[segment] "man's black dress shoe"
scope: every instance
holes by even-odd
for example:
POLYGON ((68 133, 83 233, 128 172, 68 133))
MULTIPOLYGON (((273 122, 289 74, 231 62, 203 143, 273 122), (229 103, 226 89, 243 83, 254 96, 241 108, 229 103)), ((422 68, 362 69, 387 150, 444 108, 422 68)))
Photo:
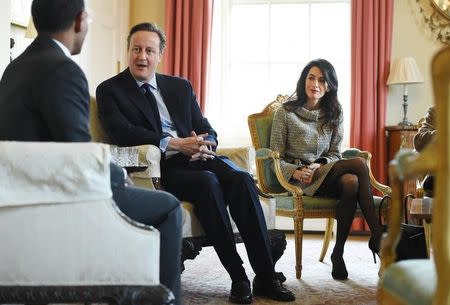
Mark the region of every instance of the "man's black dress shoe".
POLYGON ((287 280, 283 273, 281 272, 275 272, 275 277, 282 283, 283 283, 287 280))
POLYGON ((277 276, 271 279, 263 279, 257 276, 253 280, 253 295, 258 296, 262 296, 278 301, 289 302, 295 300, 295 295, 290 291, 283 286, 277 276))
POLYGON ((229 297, 229 301, 233 303, 240 304, 251 304, 252 302, 252 295, 250 287, 250 284, 248 280, 244 280, 240 281, 234 281, 232 282, 231 291, 229 297))

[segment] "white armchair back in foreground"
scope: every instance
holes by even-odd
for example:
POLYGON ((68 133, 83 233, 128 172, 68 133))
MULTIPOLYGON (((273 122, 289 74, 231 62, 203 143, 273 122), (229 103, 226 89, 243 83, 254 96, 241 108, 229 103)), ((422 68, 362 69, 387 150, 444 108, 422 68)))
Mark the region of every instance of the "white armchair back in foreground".
POLYGON ((108 145, 95 143, 7 142, 0 142, 0 244, 0 303, 54 303, 77 302, 110 302, 118 304, 172 304, 173 294, 159 283, 159 233, 156 229, 135 222, 122 213, 113 201, 110 183, 110 150, 108 145))

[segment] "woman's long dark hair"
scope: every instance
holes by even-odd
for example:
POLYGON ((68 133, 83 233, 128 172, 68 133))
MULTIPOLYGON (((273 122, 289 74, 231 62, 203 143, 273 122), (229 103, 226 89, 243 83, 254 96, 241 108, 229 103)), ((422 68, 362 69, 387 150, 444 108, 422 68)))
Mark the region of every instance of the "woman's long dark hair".
POLYGON ((319 102, 319 106, 324 112, 325 123, 321 126, 323 131, 324 125, 329 124, 332 130, 335 131, 340 123, 340 119, 342 112, 342 108, 337 98, 338 84, 337 76, 334 68, 331 63, 324 59, 316 59, 309 62, 304 68, 297 83, 296 92, 296 98, 288 101, 284 104, 285 109, 289 111, 294 111, 299 107, 301 107, 307 103, 307 96, 305 90, 306 79, 312 67, 319 67, 328 86, 328 92, 326 92, 319 102))

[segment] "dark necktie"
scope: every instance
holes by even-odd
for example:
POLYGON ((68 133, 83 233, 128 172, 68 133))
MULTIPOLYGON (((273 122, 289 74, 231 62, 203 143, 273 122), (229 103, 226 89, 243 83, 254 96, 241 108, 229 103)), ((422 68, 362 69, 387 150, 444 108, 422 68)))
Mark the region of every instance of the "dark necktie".
POLYGON ((149 103, 153 113, 154 117, 154 119, 158 127, 160 133, 161 132, 162 132, 160 115, 159 112, 156 100, 153 94, 150 89, 150 85, 148 83, 144 83, 141 87, 143 89, 145 98, 146 98, 149 103))

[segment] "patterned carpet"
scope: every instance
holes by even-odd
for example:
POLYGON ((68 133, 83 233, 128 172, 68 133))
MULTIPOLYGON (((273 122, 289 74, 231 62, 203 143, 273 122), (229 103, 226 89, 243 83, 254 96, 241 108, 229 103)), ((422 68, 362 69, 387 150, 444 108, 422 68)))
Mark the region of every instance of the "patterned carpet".
MULTIPOLYGON (((302 277, 299 281, 295 277, 294 243, 291 235, 288 235, 288 247, 276 266, 276 271, 282 271, 287 278, 285 285, 296 294, 297 300, 288 304, 319 305, 344 304, 349 305, 376 305, 376 286, 377 288, 379 262, 377 256, 377 264, 373 263, 372 255, 367 246, 368 237, 351 237, 346 245, 344 257, 350 277, 347 281, 337 281, 332 279, 331 274, 330 250, 323 263, 318 261, 321 247, 322 235, 307 235, 304 240, 303 247, 303 270, 302 277)), ((186 268, 181 277, 182 285, 183 305, 189 305, 211 304, 218 305, 228 304, 228 295, 231 284, 231 280, 211 247, 207 247, 202 250, 200 254, 195 260, 186 262, 186 268)), ((251 281, 254 275, 248 262, 243 244, 238 244, 238 250, 243 260, 248 275, 251 281)), ((261 304, 268 305, 281 303, 262 298, 254 298, 253 304, 261 304)), ((334 246, 333 241, 330 248, 334 246)))

